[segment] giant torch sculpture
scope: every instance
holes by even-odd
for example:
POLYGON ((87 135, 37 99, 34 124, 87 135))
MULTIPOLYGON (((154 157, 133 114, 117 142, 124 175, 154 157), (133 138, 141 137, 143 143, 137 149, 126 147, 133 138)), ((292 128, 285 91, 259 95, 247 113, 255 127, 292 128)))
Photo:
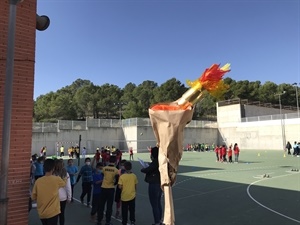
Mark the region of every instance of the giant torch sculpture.
POLYGON ((183 147, 183 132, 185 125, 191 121, 194 107, 193 106, 203 98, 205 92, 207 92, 213 96, 218 98, 224 94, 228 87, 222 80, 224 74, 230 71, 230 64, 227 64, 220 68, 218 64, 213 64, 210 68, 206 69, 199 79, 192 82, 188 81, 190 88, 187 92, 184 93, 180 99, 170 103, 158 103, 149 108, 149 115, 156 139, 159 145, 159 169, 161 177, 161 186, 164 193, 165 204, 164 213, 164 225, 174 225, 175 223, 174 207, 173 202, 172 187, 176 180, 177 169, 182 155, 183 147))

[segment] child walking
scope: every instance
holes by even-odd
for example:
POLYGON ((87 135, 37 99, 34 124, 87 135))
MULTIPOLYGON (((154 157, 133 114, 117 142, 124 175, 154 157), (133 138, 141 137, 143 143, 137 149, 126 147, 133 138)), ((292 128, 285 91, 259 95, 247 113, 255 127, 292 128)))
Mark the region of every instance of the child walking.
POLYGON ((68 173, 70 177, 71 189, 71 202, 73 202, 73 197, 74 187, 76 183, 76 176, 78 172, 78 168, 74 165, 73 164, 73 159, 69 159, 68 162, 68 164, 66 168, 68 173))
POLYGON ((97 225, 101 225, 101 222, 104 216, 104 211, 106 205, 106 211, 105 218, 106 216, 106 221, 105 225, 111 225, 111 219, 113 203, 115 191, 115 186, 118 182, 119 175, 118 174, 118 170, 115 166, 115 160, 116 162, 115 156, 111 156, 109 165, 108 165, 104 167, 103 168, 102 172, 104 176, 103 181, 101 186, 100 201, 99 206, 97 212, 97 225))
POLYGON ((61 177, 63 179, 67 179, 65 187, 59 189, 60 206, 60 210, 61 212, 59 215, 59 223, 60 225, 64 225, 65 223, 65 211, 66 203, 71 201, 72 193, 70 180, 70 176, 69 175, 64 167, 64 163, 62 159, 56 159, 55 162, 55 166, 54 170, 53 175, 61 177))
POLYGON ((90 205, 90 203, 92 188, 92 172, 91 159, 89 158, 85 158, 85 165, 81 167, 81 169, 78 176, 76 180, 76 182, 77 184, 82 176, 82 192, 80 196, 81 203, 83 204, 85 195, 87 195, 87 207, 91 206, 90 205))
MULTIPOLYGON (((118 218, 120 217, 121 201, 121 190, 118 185, 116 186, 115 195, 116 209, 116 213, 115 217, 118 218)), ((125 168, 124 167, 124 162, 125 164, 126 160, 121 160, 120 164, 119 175, 120 176, 126 172, 125 168)))
POLYGON ((122 213, 122 225, 127 225, 128 215, 128 210, 129 212, 130 225, 135 225, 135 204, 136 190, 138 181, 136 175, 131 171, 132 167, 132 163, 128 161, 124 163, 124 167, 126 171, 123 175, 119 177, 118 185, 121 190, 122 190, 121 195, 121 199, 122 205, 121 203, 122 213))
POLYGON ((37 180, 35 182, 32 192, 31 199, 37 201, 37 210, 41 221, 43 225, 57 225, 58 220, 58 216, 60 213, 60 201, 58 192, 60 187, 61 188, 66 185, 66 181, 57 176, 54 176, 53 174, 55 163, 53 159, 46 159, 44 163, 44 167, 45 175, 37 180))
POLYGON ((100 199, 101 187, 103 179, 103 175, 102 171, 103 167, 103 163, 102 162, 98 162, 96 165, 96 167, 93 171, 93 189, 92 202, 91 217, 91 221, 94 222, 96 221, 96 214, 101 200, 100 199))

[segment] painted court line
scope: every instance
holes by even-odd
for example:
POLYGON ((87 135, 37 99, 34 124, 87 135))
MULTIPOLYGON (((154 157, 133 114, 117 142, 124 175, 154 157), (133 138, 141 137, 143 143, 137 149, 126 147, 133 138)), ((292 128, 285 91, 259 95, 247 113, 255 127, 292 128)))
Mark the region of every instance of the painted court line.
POLYGON ((231 189, 236 188, 243 186, 245 185, 234 185, 229 187, 228 187, 214 190, 200 193, 198 194, 191 195, 179 198, 174 199, 174 201, 182 200, 185 199, 198 196, 209 194, 218 192, 231 189))
MULTIPOLYGON (((274 213, 287 219, 291 220, 300 224, 300 221, 283 214, 268 207, 259 202, 250 194, 250 190, 251 186, 252 186, 257 183, 262 181, 266 179, 260 179, 262 180, 258 180, 248 185, 247 189, 247 193, 250 198, 256 203, 262 207, 274 213)), ((284 174, 286 175, 275 176, 277 177, 272 177, 272 179, 277 178, 279 178, 292 175, 293 174, 284 174)))
MULTIPOLYGON (((120 222, 122 222, 122 220, 117 218, 112 215, 111 218, 112 218, 120 222)), ((73 198, 75 202, 76 201, 81 204, 81 201, 75 198, 73 198)), ((85 204, 84 202, 83 205, 87 206, 86 202, 85 204)), ((90 205, 89 208, 92 208, 90 205)), ((127 225, 131 225, 129 224, 127 223, 127 225)), ((104 214, 105 216, 105 211, 104 214)), ((90 214, 89 213, 89 215, 90 215, 90 214)))
MULTIPOLYGON (((200 172, 200 174, 194 177, 191 177, 175 183, 173 186, 174 187, 181 184, 182 183, 187 182, 194 179, 206 177, 214 175, 217 175, 227 173, 233 173, 243 171, 252 171, 256 169, 260 169, 259 170, 263 169, 267 169, 271 168, 278 167, 278 165, 274 166, 266 166, 262 167, 246 168, 236 170, 222 171, 215 172, 209 173, 204 173, 200 172)), ((184 175, 184 173, 178 173, 177 176, 182 175, 184 175)), ((254 178, 256 178, 255 176, 254 178)), ((258 178, 260 178, 259 176, 258 178)))

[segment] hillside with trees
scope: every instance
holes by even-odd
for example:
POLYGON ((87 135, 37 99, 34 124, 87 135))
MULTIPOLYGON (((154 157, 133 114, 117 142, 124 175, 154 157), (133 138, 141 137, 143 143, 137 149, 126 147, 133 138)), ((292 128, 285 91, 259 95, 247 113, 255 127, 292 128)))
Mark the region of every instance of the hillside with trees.
MULTIPOLYGON (((100 86, 94 84, 88 80, 78 79, 68 86, 62 88, 55 92, 51 92, 44 95, 39 96, 34 103, 34 114, 33 116, 34 122, 57 122, 57 120, 84 120, 87 118, 98 118, 109 119, 122 117, 122 119, 138 117, 149 117, 148 112, 148 108, 153 104, 160 102, 171 102, 181 97, 188 88, 175 78, 173 78, 160 85, 153 81, 147 80, 138 85, 130 82, 123 88, 107 83, 100 86)), ((225 77, 224 81, 230 87, 225 94, 222 99, 216 99, 207 94, 203 100, 196 105, 194 113, 193 119, 198 120, 214 120, 216 117, 216 102, 220 100, 227 100, 237 98, 246 99, 250 102, 258 101, 263 103, 278 104, 278 93, 286 92, 281 97, 281 102, 283 106, 292 106, 296 107, 296 90, 294 85, 285 83, 278 85, 269 81, 263 84, 259 81, 251 82, 247 80, 241 81, 237 81, 225 77)))

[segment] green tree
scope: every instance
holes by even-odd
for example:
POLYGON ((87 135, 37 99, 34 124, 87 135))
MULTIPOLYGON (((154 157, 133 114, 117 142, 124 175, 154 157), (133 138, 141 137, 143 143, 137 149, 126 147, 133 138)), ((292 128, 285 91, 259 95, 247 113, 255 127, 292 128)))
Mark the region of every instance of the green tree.
POLYGON ((259 92, 259 101, 263 103, 269 103, 276 104, 275 94, 277 93, 277 85, 275 83, 268 81, 266 82, 261 87, 260 85, 259 92))
POLYGON ((118 118, 119 111, 119 107, 118 103, 120 102, 122 92, 120 88, 117 86, 106 83, 98 88, 95 94, 95 96, 97 99, 97 109, 102 113, 98 116, 101 118, 118 118))
POLYGON ((86 118, 88 116, 95 118, 98 118, 98 114, 99 110, 97 106, 97 101, 96 94, 98 87, 91 83, 91 84, 80 87, 76 92, 74 99, 78 108, 77 107, 77 112, 79 112, 81 117, 84 118, 86 118))
POLYGON ((154 97, 153 101, 155 101, 152 103, 167 102, 172 102, 176 100, 182 96, 187 90, 187 88, 178 80, 174 78, 173 78, 169 80, 162 84, 158 87, 153 90, 154 97))
POLYGON ((53 117, 59 120, 76 120, 77 118, 76 108, 74 104, 73 103, 73 96, 69 94, 56 94, 56 96, 53 100, 51 106, 52 104, 52 107, 53 117))
POLYGON ((57 120, 57 118, 53 118, 54 115, 52 111, 51 113, 51 109, 52 99, 54 99, 56 94, 53 92, 49 92, 48 94, 42 95, 38 97, 37 98, 34 105, 34 121, 37 122, 44 122, 49 121, 56 122, 57 120))
POLYGON ((155 103, 153 93, 155 88, 157 88, 157 84, 156 82, 147 80, 148 81, 145 81, 134 89, 133 94, 136 98, 136 104, 135 108, 139 116, 137 117, 148 117, 148 110, 151 104, 155 103))
POLYGON ((121 101, 120 102, 124 104, 122 107, 122 112, 123 118, 131 118, 138 117, 136 109, 137 107, 137 100, 135 96, 133 94, 134 89, 135 91, 136 85, 130 82, 123 88, 122 93, 123 93, 121 99, 120 99, 121 101))
MULTIPOLYGON (((190 87, 185 87, 182 83, 173 77, 159 86, 153 81, 146 80, 138 86, 133 83, 129 83, 122 89, 115 85, 109 84, 98 86, 87 80, 78 79, 68 86, 64 87, 58 91, 39 96, 34 103, 34 121, 40 122, 55 121, 62 119, 74 120, 79 119, 84 119, 88 116, 95 118, 119 118, 121 112, 122 118, 144 117, 148 117, 148 109, 153 104, 161 102, 171 102, 177 100, 190 87)), ((282 84, 278 85, 269 81, 262 85, 260 81, 251 82, 247 80, 240 81, 236 81, 226 76, 224 83, 230 86, 223 97, 226 100, 237 98, 244 99, 251 101, 259 101, 263 103, 279 104, 279 99, 278 94, 285 91, 285 94, 281 95, 281 104, 284 106, 291 106, 296 108, 296 92, 295 87, 290 84, 282 84)), ((204 98, 195 106, 193 119, 212 119, 216 118, 216 102, 221 99, 216 99, 204 91, 204 98)), ((298 98, 300 93, 298 89, 298 98)))

